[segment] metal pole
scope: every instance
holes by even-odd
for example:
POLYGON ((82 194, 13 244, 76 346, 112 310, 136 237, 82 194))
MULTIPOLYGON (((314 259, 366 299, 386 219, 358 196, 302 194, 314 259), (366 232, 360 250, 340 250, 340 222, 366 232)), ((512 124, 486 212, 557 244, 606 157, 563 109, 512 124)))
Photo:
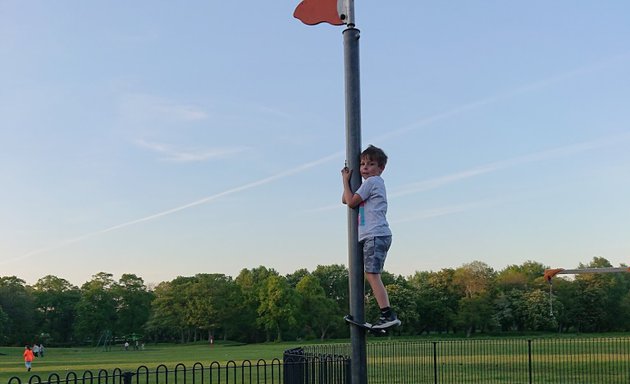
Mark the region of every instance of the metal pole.
MULTIPOLYGON (((356 191, 361 183, 361 177, 359 173, 361 145, 360 86, 359 63, 359 43, 360 31, 354 27, 353 2, 349 0, 350 19, 352 23, 343 31, 344 41, 345 98, 346 106, 346 154, 347 166, 353 171, 350 182, 352 191, 356 191)), ((349 268, 349 291, 350 315, 359 322, 365 322, 364 297, 364 279, 363 256, 358 241, 358 209, 348 208, 348 246, 349 268)), ((367 368, 366 331, 360 327, 350 326, 351 344, 351 362, 352 384, 367 384, 367 368)))
POLYGON ((530 338, 528 341, 528 372, 529 384, 532 384, 533 380, 532 360, 532 341, 530 338))

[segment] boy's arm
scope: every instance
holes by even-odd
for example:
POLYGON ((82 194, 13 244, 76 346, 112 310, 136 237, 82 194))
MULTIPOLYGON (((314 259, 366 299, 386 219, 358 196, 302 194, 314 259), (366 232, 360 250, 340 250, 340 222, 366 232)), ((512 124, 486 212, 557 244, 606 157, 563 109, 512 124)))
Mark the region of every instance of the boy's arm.
POLYGON ((350 186, 350 178, 352 173, 353 172, 346 167, 342 170, 343 190, 342 199, 342 203, 347 205, 351 208, 357 207, 363 200, 360 195, 352 192, 350 186))

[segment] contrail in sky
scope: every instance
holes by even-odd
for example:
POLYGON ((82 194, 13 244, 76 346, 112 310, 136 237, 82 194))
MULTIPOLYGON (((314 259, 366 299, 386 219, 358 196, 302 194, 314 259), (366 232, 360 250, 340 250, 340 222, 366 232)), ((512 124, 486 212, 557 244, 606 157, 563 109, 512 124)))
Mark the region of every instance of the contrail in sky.
POLYGON ((490 163, 460 172, 410 184, 401 188, 389 196, 393 197, 398 197, 416 193, 440 187, 447 184, 470 178, 476 176, 509 168, 519 165, 560 157, 566 156, 585 151, 616 144, 630 138, 630 133, 609 136, 594 140, 561 147, 554 148, 549 150, 533 153, 522 156, 490 163))
POLYGON ((479 201, 457 205, 453 205, 445 207, 440 207, 420 212, 408 217, 393 220, 389 220, 391 224, 397 224, 407 222, 422 220, 443 216, 466 211, 484 206, 488 206, 497 204, 497 201, 488 200, 479 201))
POLYGON ((626 53, 608 58, 595 64, 579 68, 554 76, 530 83, 494 96, 478 100, 459 106, 447 111, 431 116, 419 120, 392 131, 386 133, 373 139, 375 141, 381 141, 396 137, 413 130, 463 113, 469 111, 523 94, 538 90, 571 78, 584 74, 598 71, 617 61, 626 60, 630 55, 626 53))
MULTIPOLYGON (((37 249, 12 259, 0 262, 0 265, 22 260, 36 255, 44 253, 99 235, 118 230, 133 225, 153 220, 187 209, 214 201, 223 197, 261 186, 290 176, 343 156, 344 152, 340 151, 317 160, 300 165, 296 167, 262 179, 209 196, 187 204, 134 220, 96 231, 43 248, 37 249)), ((590 66, 580 68, 552 77, 528 84, 493 97, 484 98, 420 120, 412 123, 373 139, 375 141, 380 141, 392 138, 413 130, 462 113, 473 110, 522 94, 547 87, 551 85, 582 74, 598 70, 605 67, 614 61, 627 58, 627 54, 611 58, 590 66)), ((493 163, 464 172, 410 185, 407 189, 391 196, 399 196, 424 190, 461 179, 528 162, 535 161, 535 157, 553 156, 553 151, 579 150, 579 145, 588 146, 589 142, 574 146, 556 149, 551 151, 534 154, 501 162, 493 163)), ((460 211, 465 207, 459 207, 450 211, 460 211)), ((603 139, 602 141, 608 142, 612 139, 603 139)), ((435 212, 429 216, 439 214, 435 212)))
POLYGON ((170 209, 138 219, 130 221, 86 234, 75 238, 64 241, 48 247, 42 248, 29 252, 18 257, 0 262, 0 265, 22 260, 33 256, 60 248, 83 240, 92 237, 121 229, 133 225, 154 220, 177 212, 214 201, 227 196, 240 192, 258 187, 293 175, 327 162, 341 156, 343 152, 338 152, 333 154, 311 162, 303 164, 293 168, 268 177, 203 198, 187 204, 170 209))
MULTIPOLYGON (((510 168, 516 166, 570 155, 619 143, 624 141, 630 139, 630 133, 625 133, 605 137, 594 140, 532 153, 517 157, 498 161, 482 165, 462 171, 430 179, 408 184, 397 188, 392 193, 388 193, 388 197, 392 198, 399 197, 435 189, 446 185, 477 176, 510 168)), ((441 208, 436 210, 428 211, 416 218, 429 218, 462 211, 465 209, 471 209, 472 204, 467 204, 462 206, 441 208)), ((308 212, 315 212, 326 211, 338 208, 339 204, 327 206, 308 210, 308 212)))

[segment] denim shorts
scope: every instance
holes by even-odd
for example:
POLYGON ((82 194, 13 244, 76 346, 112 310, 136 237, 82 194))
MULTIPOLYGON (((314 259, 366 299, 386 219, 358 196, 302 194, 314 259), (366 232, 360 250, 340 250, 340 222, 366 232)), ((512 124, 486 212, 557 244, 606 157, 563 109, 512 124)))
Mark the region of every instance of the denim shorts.
POLYGON ((382 273, 387 253, 391 245, 392 240, 392 236, 375 236, 377 237, 368 238, 362 241, 361 244, 363 249, 364 269, 365 273, 382 273))

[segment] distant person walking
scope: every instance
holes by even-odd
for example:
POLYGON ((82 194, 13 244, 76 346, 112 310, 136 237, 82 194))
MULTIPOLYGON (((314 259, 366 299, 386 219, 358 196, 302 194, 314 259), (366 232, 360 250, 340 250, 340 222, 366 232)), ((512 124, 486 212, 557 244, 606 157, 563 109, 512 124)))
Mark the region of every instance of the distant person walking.
POLYGON ((44 348, 43 344, 40 343, 39 348, 39 357, 43 358, 44 356, 44 348))
POLYGON ((40 355, 40 349, 38 344, 34 344, 32 350, 35 357, 39 357, 40 355))
POLYGON ((29 345, 26 345, 23 354, 24 359, 26 368, 27 368, 27 371, 31 371, 32 363, 34 359, 34 354, 29 345))

